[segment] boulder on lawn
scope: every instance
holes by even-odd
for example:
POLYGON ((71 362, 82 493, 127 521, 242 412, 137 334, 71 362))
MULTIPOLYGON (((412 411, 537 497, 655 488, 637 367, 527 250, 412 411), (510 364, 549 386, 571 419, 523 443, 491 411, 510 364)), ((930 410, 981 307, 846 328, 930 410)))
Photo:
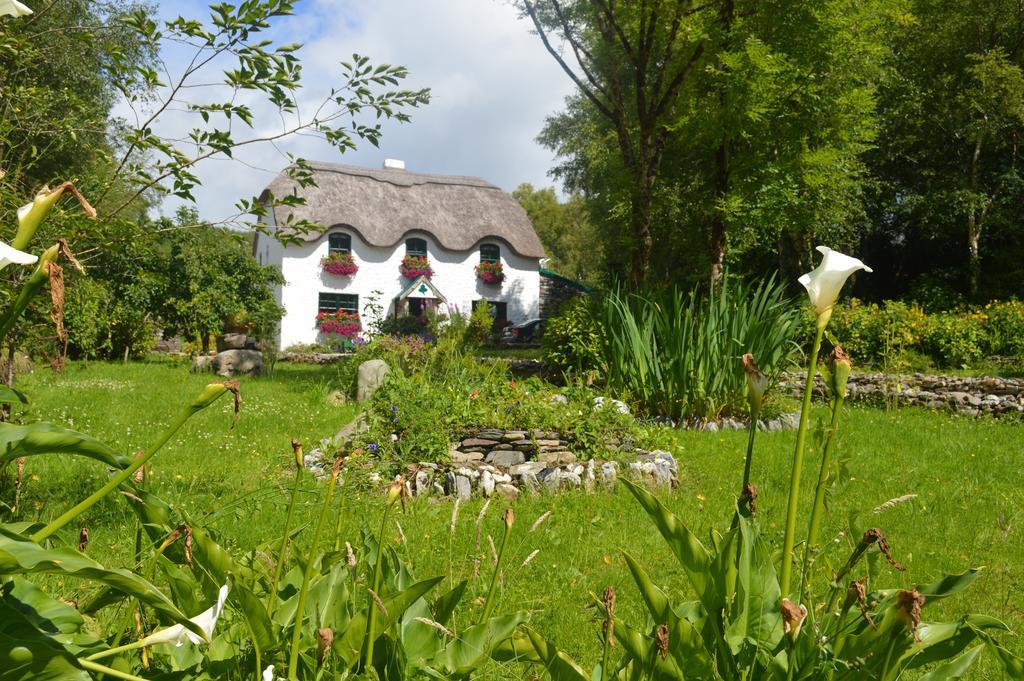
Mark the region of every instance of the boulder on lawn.
POLYGON ((357 371, 357 391, 356 400, 360 403, 367 401, 382 384, 390 371, 389 365, 383 359, 373 359, 361 363, 357 371))
POLYGON ((237 349, 246 349, 248 341, 248 335, 241 333, 226 333, 216 338, 216 343, 218 351, 222 352, 226 350, 237 349))
POLYGON ((232 376, 241 374, 254 375, 262 373, 263 369, 262 353, 254 350, 234 349, 218 353, 211 362, 212 369, 220 376, 232 376))
POLYGON ((193 358, 190 368, 190 371, 194 373, 200 373, 208 371, 211 369, 211 362, 213 358, 208 355, 199 355, 193 358))

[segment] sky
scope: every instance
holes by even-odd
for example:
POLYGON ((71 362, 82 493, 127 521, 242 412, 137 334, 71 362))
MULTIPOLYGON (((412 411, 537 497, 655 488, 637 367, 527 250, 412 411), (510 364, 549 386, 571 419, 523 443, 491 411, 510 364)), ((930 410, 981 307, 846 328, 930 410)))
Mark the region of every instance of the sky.
MULTIPOLYGON (((202 219, 217 221, 235 214, 234 203, 259 193, 287 163, 286 151, 309 159, 380 168, 385 158, 404 160, 409 171, 483 177, 509 192, 525 181, 539 187, 556 185, 547 173, 554 164, 553 154, 535 141, 546 116, 561 109, 572 85, 508 0, 302 0, 296 3, 296 15, 276 20, 270 34, 277 42, 300 42, 304 88, 299 101, 312 104, 342 79, 339 62, 357 52, 370 57, 371 63, 404 64, 411 74, 401 85, 411 88, 429 87, 432 92, 430 105, 411 111, 412 123, 386 123, 380 149, 363 141, 357 150, 342 155, 325 142, 305 136, 284 143, 252 145, 235 154, 235 160, 209 160, 196 168, 203 185, 194 191, 202 219)), ((207 17, 206 2, 164 0, 158 7, 162 17, 207 17)), ((197 124, 185 112, 169 111, 155 126, 160 134, 176 137, 197 124)), ((171 76, 181 72, 193 54, 185 49, 169 48, 162 55, 171 76)), ((261 107, 253 98, 257 113, 256 133, 270 132, 282 125, 275 110, 261 107)), ((181 201, 169 198, 160 210, 170 214, 181 201)), ((201 82, 221 80, 220 70, 213 69, 201 82)), ((191 90, 190 98, 217 94, 208 90, 191 90)), ((131 120, 135 115, 124 107, 118 112, 131 120)))

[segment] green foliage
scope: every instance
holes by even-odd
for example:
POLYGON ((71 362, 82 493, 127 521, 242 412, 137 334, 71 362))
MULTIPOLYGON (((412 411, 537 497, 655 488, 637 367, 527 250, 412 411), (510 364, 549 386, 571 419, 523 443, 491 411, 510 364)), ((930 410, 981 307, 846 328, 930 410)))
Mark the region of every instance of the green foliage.
POLYGON ((602 336, 600 322, 597 316, 599 308, 597 299, 593 296, 572 298, 562 309, 557 316, 547 320, 543 339, 544 355, 545 361, 557 370, 569 375, 584 375, 589 372, 600 373, 602 366, 602 336))
POLYGON ((525 183, 518 186, 512 194, 526 212, 543 245, 548 258, 547 268, 573 279, 590 283, 598 283, 606 277, 602 267, 606 257, 603 251, 603 242, 589 218, 585 199, 577 194, 564 203, 560 203, 553 188, 535 189, 531 184, 525 183))
POLYGON ((494 320, 490 306, 486 304, 475 304, 471 313, 463 337, 466 347, 472 349, 486 344, 492 339, 494 332, 494 320))
MULTIPOLYGON (((917 353, 923 354, 939 368, 961 368, 969 366, 991 355, 1020 357, 1024 351, 1024 305, 1019 301, 992 302, 984 306, 943 312, 925 313, 918 305, 886 300, 883 304, 865 303, 854 298, 850 303, 835 307, 830 328, 855 361, 876 366, 890 366, 917 353)), ((804 332, 810 334, 809 325, 804 332)))
POLYGON ((783 295, 783 288, 772 278, 753 286, 729 281, 706 297, 698 288, 686 293, 677 290, 645 297, 612 291, 601 301, 598 314, 602 337, 602 364, 606 384, 635 398, 649 414, 685 418, 713 418, 725 412, 746 413, 746 378, 739 358, 746 352, 753 353, 759 366, 772 381, 794 355, 801 311, 783 295))

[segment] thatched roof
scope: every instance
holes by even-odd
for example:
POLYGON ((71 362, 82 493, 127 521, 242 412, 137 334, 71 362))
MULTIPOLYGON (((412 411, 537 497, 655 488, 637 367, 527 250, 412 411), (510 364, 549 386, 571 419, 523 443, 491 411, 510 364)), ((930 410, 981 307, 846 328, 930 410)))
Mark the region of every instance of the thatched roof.
MULTIPOLYGON (((403 240, 409 232, 425 231, 448 250, 465 251, 473 249, 485 238, 496 238, 504 241, 516 252, 524 257, 543 258, 545 253, 528 217, 518 202, 499 188, 479 178, 423 174, 394 169, 372 169, 310 161, 318 186, 302 188, 282 173, 264 190, 279 198, 295 192, 306 199, 306 205, 275 208, 275 218, 280 225, 290 212, 295 218, 319 223, 328 229, 342 225, 352 228, 369 244, 380 247, 391 247, 403 240)), ((323 233, 308 233, 300 237, 307 241, 316 241, 323 233)))

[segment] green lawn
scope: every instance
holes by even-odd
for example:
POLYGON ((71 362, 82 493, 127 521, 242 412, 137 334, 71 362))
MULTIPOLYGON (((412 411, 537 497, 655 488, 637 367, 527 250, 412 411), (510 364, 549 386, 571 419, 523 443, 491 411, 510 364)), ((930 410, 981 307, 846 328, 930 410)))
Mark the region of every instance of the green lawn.
MULTIPOLYGON (((1024 499, 1020 471, 1024 463, 1024 439, 1020 422, 965 419, 919 410, 888 412, 864 408, 847 409, 838 451, 848 458, 847 478, 831 502, 830 518, 822 533, 830 542, 827 560, 845 561, 850 539, 844 533, 850 512, 870 510, 890 498, 916 493, 919 497, 867 520, 887 532, 896 558, 908 566, 902 575, 883 565, 879 584, 910 587, 971 566, 987 566, 981 579, 966 593, 925 611, 950 617, 970 611, 991 614, 1024 632, 1024 499)), ((337 368, 279 364, 274 378, 242 379, 242 414, 232 430, 228 400, 194 418, 153 462, 152 479, 156 492, 217 531, 226 545, 247 550, 276 536, 283 523, 291 437, 311 444, 336 432, 353 414, 354 408, 333 406, 329 398, 337 368)), ((517 522, 498 608, 532 610, 532 625, 589 667, 599 658, 598 630, 589 594, 614 584, 619 594, 619 611, 635 622, 641 621, 640 606, 620 553, 623 549, 638 557, 663 584, 678 593, 683 587, 673 559, 633 499, 623 491, 600 494, 570 493, 524 497, 514 505, 517 522), (552 515, 532 534, 529 526, 546 510, 552 515), (525 568, 521 564, 536 548, 539 552, 525 568)), ((185 364, 155 363, 70 365, 63 378, 40 370, 17 383, 33 401, 23 420, 47 420, 95 435, 125 453, 144 448, 210 377, 189 374, 185 364)), ((454 536, 449 531, 453 505, 449 500, 416 499, 387 536, 410 561, 417 575, 448 574, 452 579, 473 578, 470 587, 482 596, 490 574, 488 533, 499 539, 501 503, 491 503, 481 525, 478 545, 476 522, 483 503, 477 499, 461 507, 454 536)), ((741 474, 746 434, 682 432, 673 436, 681 466, 680 487, 664 501, 703 537, 713 525, 724 530, 741 474)), ((62 457, 37 457, 28 461, 20 518, 51 518, 98 485, 105 471, 94 462, 62 457)), ((769 538, 779 546, 794 433, 759 434, 753 478, 760 490, 759 507, 769 538)), ((112 498, 82 520, 91 531, 90 555, 110 564, 128 564, 133 548, 134 526, 123 502, 112 498)), ((343 535, 353 538, 364 523, 379 517, 380 498, 351 490, 344 498, 343 535)), ((301 517, 313 518, 321 490, 311 482, 302 498, 301 517)), ((493 668, 493 678, 529 677, 524 670, 493 668)), ((803 500, 809 505, 814 469, 808 463, 803 500)), ((986 664, 969 678, 1000 678, 986 664)), ((1024 655, 1024 642, 1017 636, 1005 640, 1016 653, 1024 655)), ((458 612, 457 626, 473 617, 473 611, 458 612)), ((10 502, 10 482, 0 488, 4 501, 10 502)))

